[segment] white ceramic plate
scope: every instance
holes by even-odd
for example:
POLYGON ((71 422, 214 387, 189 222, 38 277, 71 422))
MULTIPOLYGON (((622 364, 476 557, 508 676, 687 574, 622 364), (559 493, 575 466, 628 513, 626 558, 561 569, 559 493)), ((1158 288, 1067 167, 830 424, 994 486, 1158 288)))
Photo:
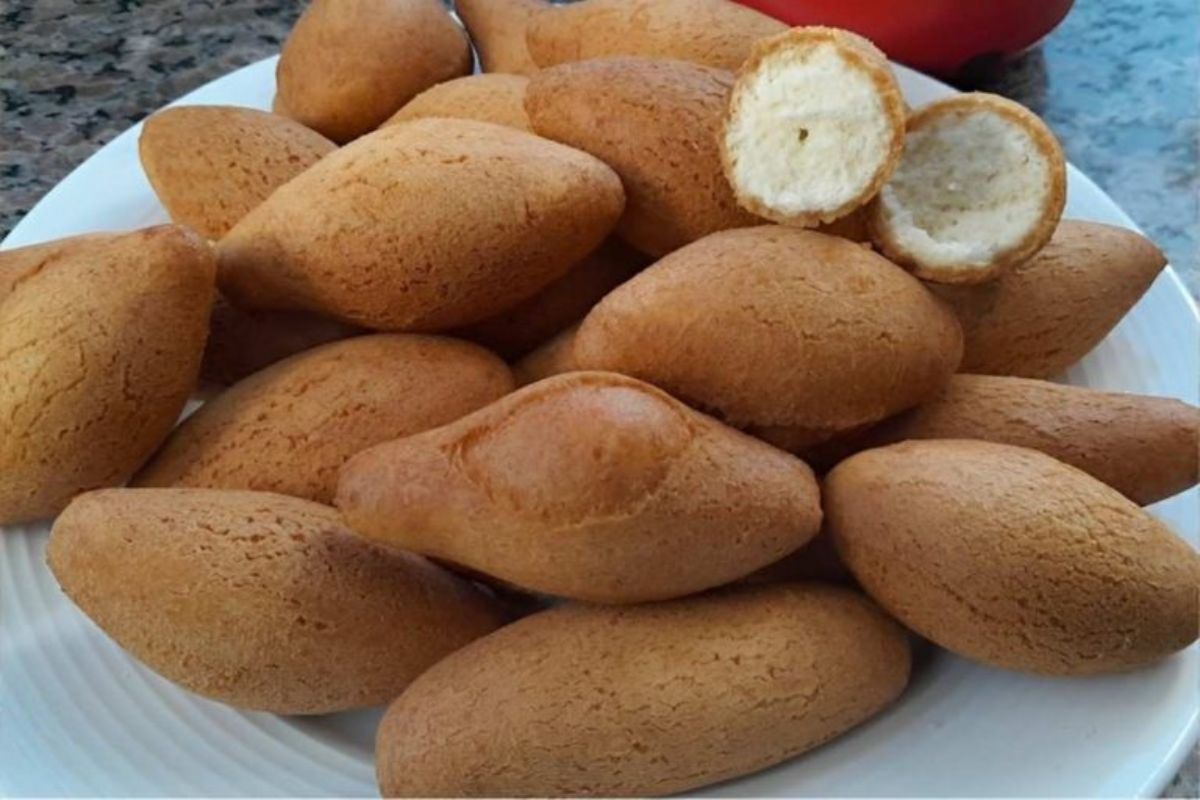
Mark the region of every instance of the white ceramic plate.
MULTIPOLYGON (((371 745, 378 711, 303 718, 241 712, 197 697, 160 678, 125 655, 62 595, 42 560, 48 525, 34 525, 0 532, 0 791, 7 795, 170 796, 344 796, 375 795, 371 745)), ((710 796, 1020 796, 1121 796, 1158 794, 1176 771, 1197 736, 1200 650, 1195 646, 1158 665, 1129 675, 1088 679, 1046 679, 992 670, 940 652, 927 652, 901 702, 883 716, 818 751, 762 773, 709 789, 710 796)), ((1071 383, 1175 397, 1196 403, 1200 337, 1197 313, 1178 277, 1169 268, 1113 334, 1067 376, 1071 383)), ((4 241, 6 249, 87 231, 135 228, 168 220, 139 168, 136 147, 139 124, 103 148, 53 189, 4 241)), ((268 109, 274 91, 274 59, 268 59, 223 77, 184 97, 178 104, 227 104, 268 109)), ((1134 227, 1130 219, 1085 176, 1071 169, 1067 215, 1134 227)), ((1152 509, 1181 535, 1197 543, 1197 496, 1195 490, 1152 509)), ((897 69, 907 99, 916 106, 954 90, 905 68, 897 69)))

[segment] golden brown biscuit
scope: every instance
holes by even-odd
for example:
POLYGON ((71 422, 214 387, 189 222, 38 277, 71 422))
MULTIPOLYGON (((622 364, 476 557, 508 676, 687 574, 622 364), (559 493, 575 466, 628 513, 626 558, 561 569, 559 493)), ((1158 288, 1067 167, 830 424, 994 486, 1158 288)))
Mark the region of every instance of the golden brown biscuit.
POLYGON ((382 129, 330 155, 282 188, 240 222, 218 245, 221 289, 232 302, 245 308, 308 310, 375 329, 438 332, 477 322, 521 302, 557 279, 600 244, 618 219, 625 201, 619 178, 609 167, 587 154, 514 129, 475 120, 421 119, 382 129))
POLYGON ((330 140, 296 122, 279 115, 251 109, 226 106, 187 106, 164 109, 146 120, 138 141, 140 161, 152 187, 174 222, 187 225, 209 239, 218 239, 277 188, 337 148, 330 140))
POLYGON ((893 175, 872 204, 868 221, 873 241, 889 258, 913 270, 921 278, 941 283, 974 284, 992 280, 1004 270, 1033 256, 1049 241, 1061 218, 1066 198, 1065 160, 1058 142, 1044 122, 1021 105, 1000 96, 983 93, 958 94, 923 106, 909 117, 903 155, 893 175))
POLYGON ((595 251, 569 270, 565 275, 532 297, 504 312, 467 328, 457 331, 457 335, 480 343, 509 360, 520 358, 578 321, 610 291, 630 278, 646 265, 649 259, 611 236, 595 251))
POLYGON ((338 143, 345 143, 375 129, 412 98, 437 83, 470 73, 472 63, 468 39, 438 0, 312 0, 284 42, 276 70, 277 92, 287 115, 338 143))
POLYGON ((622 55, 677 59, 728 70, 736 70, 748 57, 755 42, 786 30, 785 23, 729 0, 581 0, 538 15, 529 23, 526 40, 532 60, 543 68, 567 62, 622 55))
POLYGON ((190 230, 169 224, 130 233, 74 237, 0 254, 0 275, 20 272, 15 279, 0 280, 8 289, 0 304, 0 523, 27 521, 56 514, 80 491, 124 483, 168 434, 196 383, 213 295, 214 261, 210 248, 190 230))
POLYGON ((373 445, 446 424, 501 397, 513 389, 512 373, 497 357, 476 345, 439 337, 381 333, 328 344, 285 359, 245 379, 206 403, 171 435, 153 459, 134 478, 133 485, 152 487, 204 487, 268 491, 329 503, 333 498, 339 469, 351 456, 373 445))
POLYGON ((230 385, 280 360, 321 345, 363 334, 364 329, 309 313, 278 311, 247 311, 237 308, 218 293, 210 318, 210 329, 201 369, 202 380, 225 385, 230 385))
POLYGON ((884 54, 864 37, 839 29, 813 26, 794 28, 756 43, 751 57, 740 68, 720 133, 720 153, 725 173, 742 208, 778 223, 805 227, 834 222, 866 204, 879 191, 898 164, 904 145, 906 110, 900 88, 884 54))
POLYGON ((955 375, 940 395, 914 409, 880 424, 855 443, 858 450, 911 439, 975 439, 1036 449, 1086 472, 1141 505, 1151 504, 1196 485, 1200 466, 1200 408, 1173 399, 1109 392, 1016 377, 955 375))
POLYGON ((623 376, 599 373, 571 373, 531 385, 450 425, 370 449, 349 460, 341 475, 336 502, 350 525, 363 536, 472 568, 526 589, 589 601, 627 603, 681 596, 734 580, 797 549, 816 533, 821 519, 817 487, 810 470, 801 461, 693 411, 657 389, 623 376))
POLYGON ((623 57, 570 63, 544 70, 532 78, 524 101, 536 133, 587 151, 611 166, 622 179, 628 202, 616 233, 640 251, 659 257, 714 231, 760 224, 760 220, 739 207, 722 171, 717 138, 733 78, 729 72, 679 61, 623 57))
POLYGON ((633 607, 562 607, 528 617, 462 649, 416 680, 386 712, 375 745, 380 792, 385 796, 659 796, 682 792, 756 771, 798 755, 864 722, 896 699, 907 683, 911 656, 904 631, 859 594, 839 588, 795 584, 724 591, 700 597, 633 607))
POLYGON ((731 425, 792 447, 811 443, 883 418, 935 396, 956 368, 961 354, 961 333, 955 319, 911 275, 865 248, 840 238, 783 226, 767 226, 715 233, 666 257, 611 293, 588 314, 574 340, 573 355, 577 368, 619 371, 654 384, 731 425))
POLYGON ((87 493, 75 500, 56 521, 47 548, 47 563, 67 595, 120 646, 164 677, 203 696, 238 707, 287 714, 325 713, 385 703, 428 667, 457 648, 503 625, 504 615, 492 598, 415 555, 374 546, 346 532, 334 508, 269 493, 191 489, 119 489, 87 493))
POLYGON ((397 124, 409 120, 430 117, 443 117, 471 119, 503 125, 532 133, 530 122, 524 108, 524 99, 528 80, 525 76, 493 73, 466 76, 438 84, 424 91, 392 115, 381 127, 397 124))
POLYGON ((1094 348, 1108 334, 1145 293, 1166 264, 1164 256, 1149 240, 1134 231, 1092 222, 1064 220, 1047 246, 1031 259, 1008 270, 993 282, 974 286, 928 285, 931 290, 955 311, 964 329, 965 345, 961 370, 970 373, 1010 375, 1034 378, 1056 377, 1094 348))
POLYGON ((539 69, 530 56, 526 43, 526 31, 532 19, 551 5, 547 0, 455 0, 455 10, 467 29, 485 73, 506 73, 530 75, 539 69))
POLYGON ((17 288, 22 281, 35 275, 44 268, 58 261, 63 260, 78 252, 85 247, 85 242, 107 243, 114 234, 96 233, 77 235, 50 242, 0 251, 0 304, 17 288))
POLYGON ((979 441, 932 440, 907 442, 860 453, 837 465, 823 485, 828 528, 841 557, 866 591, 900 622, 944 648, 990 665, 1044 674, 1081 675, 1128 670, 1155 661, 1196 641, 1200 619, 1200 557, 1163 524, 1112 489, 1080 471, 1034 450, 979 441))

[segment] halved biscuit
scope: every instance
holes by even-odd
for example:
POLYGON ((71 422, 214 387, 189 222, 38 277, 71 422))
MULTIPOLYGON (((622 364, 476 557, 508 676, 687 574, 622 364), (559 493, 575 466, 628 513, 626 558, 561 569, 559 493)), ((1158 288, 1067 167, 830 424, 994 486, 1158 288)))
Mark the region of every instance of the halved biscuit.
POLYGON ((903 146, 906 111, 902 95, 885 56, 866 38, 838 29, 814 26, 795 28, 759 42, 738 74, 721 135, 721 151, 725 173, 743 208, 778 223, 807 227, 830 222, 862 206, 878 192, 897 165, 903 146))
POLYGON ((935 282, 970 284, 994 279, 1005 267, 1027 260, 1048 242, 1062 215, 1066 193, 1065 161, 1059 144, 1044 122, 1024 107, 1000 96, 972 92, 937 101, 917 110, 908 120, 905 148, 898 168, 871 205, 868 221, 873 242, 892 260, 913 270, 918 277, 935 282))

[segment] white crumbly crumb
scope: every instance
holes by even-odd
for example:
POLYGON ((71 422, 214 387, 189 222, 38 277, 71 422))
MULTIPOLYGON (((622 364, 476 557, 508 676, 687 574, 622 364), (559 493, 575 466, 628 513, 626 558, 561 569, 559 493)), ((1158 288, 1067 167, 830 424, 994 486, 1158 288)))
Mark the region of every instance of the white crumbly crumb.
POLYGON ((846 61, 833 43, 823 43, 802 50, 786 48, 765 58, 739 91, 740 108, 727 127, 725 144, 732 161, 732 179, 739 192, 784 215, 831 212, 864 192, 888 155, 892 128, 872 77, 846 61))
POLYGON ((942 116, 908 135, 899 167, 879 195, 884 214, 894 242, 926 267, 969 269, 990 264, 996 255, 1017 245, 1039 224, 1044 213, 1050 166, 1027 131, 1017 123, 988 110, 978 108, 966 116, 952 115, 942 116))

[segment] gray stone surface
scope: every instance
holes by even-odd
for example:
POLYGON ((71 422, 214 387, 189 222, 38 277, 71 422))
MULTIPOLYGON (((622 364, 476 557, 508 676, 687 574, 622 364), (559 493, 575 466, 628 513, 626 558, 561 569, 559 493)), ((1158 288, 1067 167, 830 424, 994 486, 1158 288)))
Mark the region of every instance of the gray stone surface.
MULTIPOLYGON (((222 74, 276 52, 302 5, 292 0, 2 0, 0 14, 0 235, 6 234, 46 191, 101 145, 164 103, 222 74)), ((1042 114, 1059 136, 1070 160, 1096 180, 1167 252, 1195 295, 1200 292, 1200 158, 1200 8, 1195 0, 1080 0, 1070 16, 1042 45, 975 86, 1011 96, 1042 114)), ((1166 794, 1173 797, 1199 796, 1200 761, 1195 752, 1166 794)))

